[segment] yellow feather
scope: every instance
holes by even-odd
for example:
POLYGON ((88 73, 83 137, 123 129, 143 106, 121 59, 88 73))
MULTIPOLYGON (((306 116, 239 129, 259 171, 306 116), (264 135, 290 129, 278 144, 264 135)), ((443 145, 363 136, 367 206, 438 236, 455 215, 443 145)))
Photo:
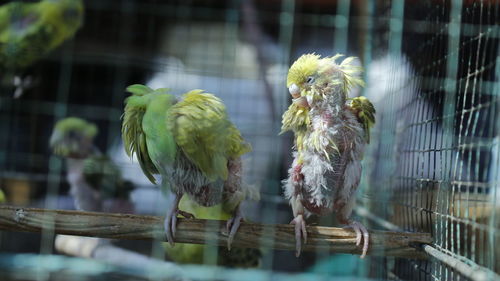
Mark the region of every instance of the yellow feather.
POLYGON ((350 99, 350 103, 348 105, 353 111, 357 116, 358 120, 363 126, 366 141, 369 143, 370 137, 369 131, 375 122, 375 109, 373 105, 366 97, 362 96, 350 99))
POLYGON ((298 59, 294 62, 290 68, 287 78, 287 88, 292 84, 298 85, 304 83, 310 75, 317 71, 320 58, 320 56, 313 53, 309 54, 303 55, 298 59))
POLYGON ((174 126, 173 131, 175 140, 180 149, 185 153, 186 157, 196 165, 206 176, 212 180, 219 178, 226 180, 228 176, 227 163, 229 159, 238 157, 251 150, 250 146, 244 141, 239 131, 230 121, 227 115, 225 107, 221 100, 212 94, 203 93, 203 90, 193 90, 183 95, 183 99, 173 106, 172 111, 172 118, 174 126))

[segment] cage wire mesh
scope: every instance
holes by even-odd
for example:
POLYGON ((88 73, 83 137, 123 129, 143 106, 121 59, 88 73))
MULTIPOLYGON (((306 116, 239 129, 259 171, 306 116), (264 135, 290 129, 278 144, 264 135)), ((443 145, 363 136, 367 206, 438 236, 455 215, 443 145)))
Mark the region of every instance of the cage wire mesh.
MULTIPOLYGON (((111 1, 86 0, 84 24, 72 39, 21 74, 34 77, 35 84, 18 100, 11 97, 12 87, 2 84, 0 100, 0 188, 7 194, 8 204, 56 209, 75 209, 73 201, 68 194, 64 161, 49 152, 48 140, 55 121, 68 116, 77 116, 96 123, 99 129, 95 144, 118 164, 124 176, 136 185, 131 197, 136 213, 164 215, 168 202, 146 179, 137 164, 127 159, 121 141, 120 130, 126 86, 140 82, 154 88, 169 87, 176 96, 192 89, 204 89, 222 98, 233 121, 254 149, 244 160, 245 181, 260 186, 261 201, 244 205, 248 220, 267 224, 288 223, 292 216, 290 208, 282 197, 281 184, 291 162, 292 135, 279 136, 281 115, 290 103, 285 83, 288 66, 301 54, 311 52, 326 55, 341 53, 358 56, 365 69, 366 88, 354 91, 351 95, 363 94, 371 99, 377 110, 377 121, 366 151, 356 214, 373 229, 432 233, 433 241, 429 246, 414 245, 429 254, 429 260, 369 256, 362 261, 356 256, 320 252, 303 254, 296 259, 293 252, 263 249, 259 269, 236 270, 215 266, 220 248, 207 246, 202 258, 204 266, 179 267, 192 280, 280 280, 336 279, 357 280, 363 278, 409 280, 494 280, 500 271, 499 250, 499 192, 500 169, 499 102, 500 98, 499 2, 466 0, 388 1, 292 1, 213 1, 207 0, 177 1, 133 0, 111 1)), ((158 279, 176 276, 153 275, 154 270, 135 271, 125 267, 115 267, 96 261, 58 255, 54 248, 54 231, 49 227, 40 234, 0 231, 0 264, 3 280, 115 280, 158 279)), ((161 259, 166 255, 160 242, 118 241, 119 246, 161 259)), ((315 220, 322 225, 337 225, 330 217, 315 220)))
MULTIPOLYGON (((498 179, 498 92, 498 2, 486 1, 430 1, 419 3, 393 1, 386 6, 385 14, 389 17, 388 27, 381 32, 386 35, 387 56, 372 60, 368 67, 368 81, 367 96, 377 99, 378 121, 375 138, 378 143, 370 147, 370 172, 364 175, 370 179, 370 183, 362 196, 373 215, 392 223, 392 228, 413 231, 431 232, 435 239, 429 252, 440 251, 472 267, 479 266, 498 273, 499 269, 498 250, 494 243, 498 240, 498 208, 497 201, 498 179), (388 81, 382 88, 376 83, 382 79, 388 81)), ((386 277, 392 276, 403 279, 420 280, 460 280, 465 279, 488 280, 496 277, 472 273, 434 258, 429 261, 397 260, 388 263, 387 259, 373 259, 375 264, 386 264, 386 277)))

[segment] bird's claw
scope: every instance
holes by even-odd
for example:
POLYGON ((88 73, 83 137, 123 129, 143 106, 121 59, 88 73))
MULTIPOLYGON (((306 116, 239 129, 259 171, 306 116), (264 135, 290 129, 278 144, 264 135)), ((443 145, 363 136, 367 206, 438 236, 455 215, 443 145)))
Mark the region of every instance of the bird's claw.
POLYGON ((355 221, 351 221, 348 226, 354 230, 356 234, 356 246, 358 246, 361 244, 361 240, 363 240, 363 243, 362 254, 360 258, 364 258, 366 256, 369 244, 369 233, 367 229, 359 222, 355 221))
POLYGON ((237 214, 228 220, 226 224, 226 230, 228 234, 227 245, 228 250, 231 250, 231 245, 235 235, 240 225, 240 223, 243 219, 242 215, 238 212, 237 213, 237 214))
POLYGON ((16 88, 13 97, 16 99, 20 97, 21 97, 25 90, 30 88, 33 86, 34 82, 32 77, 30 76, 24 77, 26 78, 22 78, 19 76, 15 76, 12 82, 13 82, 14 87, 16 88))
POLYGON ((176 226, 178 218, 177 216, 180 215, 188 219, 195 218, 194 215, 188 212, 183 211, 176 209, 166 215, 164 225, 166 236, 167 241, 171 246, 175 246, 174 239, 176 230, 176 226))
POLYGON ((171 213, 166 215, 164 223, 164 228, 166 236, 167 242, 171 245, 169 246, 173 246, 175 245, 173 237, 175 236, 176 223, 177 219, 177 212, 173 212, 171 213))
POLYGON ((295 225, 295 230, 296 250, 296 257, 299 257, 301 252, 302 244, 302 237, 304 240, 304 244, 308 243, 307 242, 307 237, 306 224, 303 215, 298 215, 289 223, 295 225))

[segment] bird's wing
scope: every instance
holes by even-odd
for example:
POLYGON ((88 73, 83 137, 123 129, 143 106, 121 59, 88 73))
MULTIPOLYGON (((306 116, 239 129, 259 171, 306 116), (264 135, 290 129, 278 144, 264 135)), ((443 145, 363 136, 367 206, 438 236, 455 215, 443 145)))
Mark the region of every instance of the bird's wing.
POLYGON ((372 103, 365 97, 362 96, 351 99, 348 105, 355 114, 358 120, 362 125, 364 130, 366 143, 369 143, 370 139, 370 134, 369 129, 374 125, 375 121, 375 109, 372 103))
POLYGON ((170 122, 173 135, 176 143, 190 161, 194 163, 204 174, 208 178, 212 180, 219 178, 226 180, 228 176, 228 169, 227 167, 228 159, 238 157, 251 150, 250 146, 244 141, 239 131, 229 120, 224 105, 221 100, 211 94, 205 93, 201 90, 193 90, 183 95, 183 99, 173 106, 170 122))
POLYGON ((131 157, 135 154, 144 173, 152 183, 157 183, 153 175, 159 172, 153 163, 148 153, 148 149, 146 141, 146 136, 143 130, 142 123, 147 106, 148 100, 146 96, 154 91, 146 86, 137 84, 127 87, 127 91, 133 94, 125 100, 125 111, 122 117, 122 137, 125 150, 128 156, 131 157))

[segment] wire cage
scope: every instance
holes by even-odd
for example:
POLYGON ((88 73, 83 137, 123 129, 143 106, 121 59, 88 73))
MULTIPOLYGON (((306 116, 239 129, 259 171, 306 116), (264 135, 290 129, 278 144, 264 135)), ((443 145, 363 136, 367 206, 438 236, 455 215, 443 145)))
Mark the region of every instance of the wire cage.
MULTIPOLYGON (((500 119, 500 2, 491 0, 362 1, 358 0, 255 0, 231 1, 195 0, 186 1, 128 0, 112 1, 84 0, 84 22, 74 36, 36 62, 16 74, 34 80, 20 98, 13 98, 14 86, 1 80, 0 89, 0 188, 12 208, 3 208, 0 217, 0 280, 351 280, 498 280, 500 272, 500 251, 498 247, 500 226, 500 119), (230 118, 254 150, 243 158, 244 181, 260 188, 260 201, 243 203, 246 219, 263 227, 254 238, 261 242, 258 267, 238 268, 220 262, 219 254, 226 249, 207 242, 197 264, 171 264, 161 236, 145 241, 92 238, 70 242, 72 250, 61 251, 60 244, 72 237, 58 235, 55 217, 69 214, 48 212, 53 209, 75 209, 66 178, 65 160, 51 154, 48 143, 55 122, 67 116, 77 116, 97 124, 96 146, 117 164, 123 176, 134 184, 130 199, 137 214, 163 216, 170 202, 143 174, 137 162, 129 159, 124 150, 120 132, 126 87, 137 82, 155 88, 168 87, 176 96, 196 88, 218 95, 224 101, 230 118), (363 170, 355 214, 370 230, 391 231, 393 236, 381 236, 379 242, 417 233, 429 234, 429 241, 409 245, 405 256, 382 250, 363 259, 356 255, 329 252, 319 247, 296 258, 294 252, 275 246, 294 236, 281 236, 279 225, 289 223, 292 218, 291 208, 283 196, 282 184, 292 161, 293 134, 279 135, 282 114, 290 104, 285 78, 290 64, 302 54, 313 52, 327 57, 339 53, 359 57, 358 63, 363 66, 366 88, 352 90, 350 96, 364 95, 372 101, 377 112, 370 143, 364 153, 363 170), (18 223, 31 212, 28 207, 41 208, 31 222, 45 222, 42 228, 8 229, 6 215, 13 214, 18 223), (135 256, 142 262, 129 262, 122 251, 135 256)), ((67 233, 94 236, 84 215, 68 218, 67 233)), ((339 226, 333 216, 308 219, 310 225, 339 226)), ((203 240, 210 241, 220 225, 207 223, 203 240)), ((135 217, 105 217, 101 220, 130 222, 132 233, 135 217)), ((5 19, 0 18, 0 51, 3 31, 5 19)), ((159 222, 152 216, 145 221, 159 222)))

